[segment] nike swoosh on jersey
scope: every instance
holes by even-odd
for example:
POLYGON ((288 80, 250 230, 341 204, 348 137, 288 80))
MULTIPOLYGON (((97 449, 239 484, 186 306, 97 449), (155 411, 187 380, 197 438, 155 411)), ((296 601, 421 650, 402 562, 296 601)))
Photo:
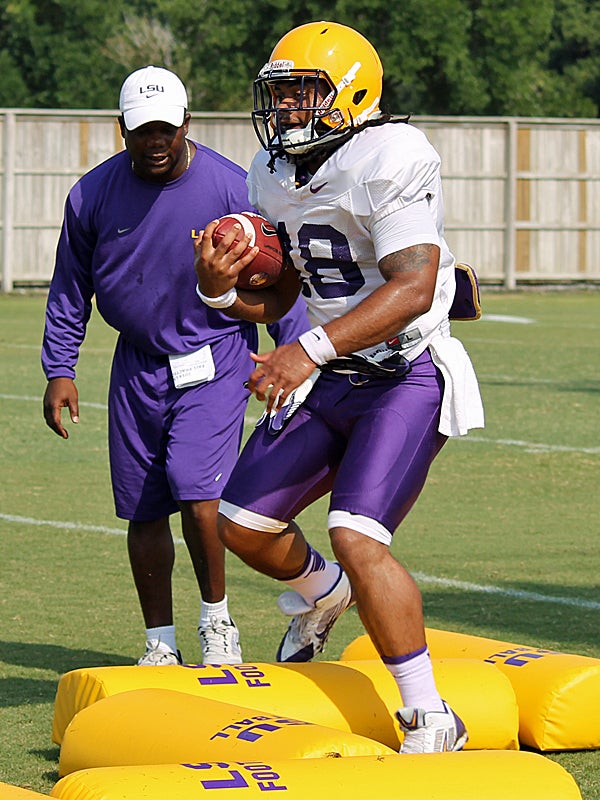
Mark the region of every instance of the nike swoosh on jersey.
POLYGON ((119 228, 118 227, 117 232, 119 235, 124 233, 130 230, 132 228, 128 227, 125 227, 127 228, 119 228))
POLYGON ((325 182, 317 186, 312 186, 312 184, 309 188, 311 193, 315 194, 317 193, 326 186, 328 182, 325 182))

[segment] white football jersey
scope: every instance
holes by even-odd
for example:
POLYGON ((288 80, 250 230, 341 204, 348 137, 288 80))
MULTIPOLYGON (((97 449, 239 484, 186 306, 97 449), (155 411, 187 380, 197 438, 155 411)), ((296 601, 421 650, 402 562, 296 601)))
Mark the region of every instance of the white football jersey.
MULTIPOLYGON (((448 312, 455 292, 454 259, 444 239, 442 197, 439 156, 424 134, 410 124, 390 123, 363 130, 332 154, 304 186, 296 187, 295 165, 283 159, 276 159, 274 173, 268 167, 270 156, 264 149, 256 154, 248 174, 249 198, 251 203, 277 226, 290 247, 290 253, 299 274, 311 324, 321 325, 346 313, 385 282, 377 265, 383 256, 416 244, 432 243, 440 246, 441 254, 434 301, 431 309, 409 325, 405 331, 398 331, 403 354, 411 360, 425 349, 436 332, 448 333, 448 312), (431 217, 426 226, 408 231, 400 226, 386 226, 386 216, 417 205, 426 208, 431 217)), ((360 352, 375 353, 378 347, 360 352)))

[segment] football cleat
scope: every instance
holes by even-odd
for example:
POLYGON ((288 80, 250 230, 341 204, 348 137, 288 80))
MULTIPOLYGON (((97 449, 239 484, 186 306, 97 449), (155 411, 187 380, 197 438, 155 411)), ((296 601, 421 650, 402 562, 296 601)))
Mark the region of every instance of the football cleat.
POLYGON ((396 717, 405 736, 400 749, 400 754, 436 753, 461 750, 469 738, 464 723, 443 700, 444 710, 440 712, 426 712, 423 708, 408 707, 402 708, 396 712, 396 717))
POLYGON ((221 619, 213 615, 207 624, 202 625, 197 629, 202 651, 202 663, 206 665, 242 664, 242 655, 239 632, 237 627, 231 618, 221 619))
POLYGON ((279 646, 276 657, 277 662, 307 662, 323 650, 333 624, 352 603, 351 587, 346 574, 340 569, 340 577, 332 589, 325 595, 317 600, 313 607, 296 592, 285 592, 278 599, 279 608, 285 614, 293 617, 279 646))
POLYGON ((158 666, 179 665, 183 664, 180 652, 175 653, 166 645, 159 641, 146 641, 146 651, 142 657, 137 661, 137 666, 158 666))

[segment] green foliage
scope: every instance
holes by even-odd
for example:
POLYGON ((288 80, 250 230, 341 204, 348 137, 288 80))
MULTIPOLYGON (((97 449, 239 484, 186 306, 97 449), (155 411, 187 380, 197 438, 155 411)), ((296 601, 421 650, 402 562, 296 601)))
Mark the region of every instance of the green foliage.
POLYGON ((485 80, 476 71, 470 58, 468 33, 471 15, 463 0, 408 0, 400 4, 384 5, 377 0, 373 0, 366 6, 359 0, 343 0, 338 4, 345 23, 357 28, 374 44, 380 55, 384 66, 384 92, 383 105, 393 113, 432 114, 467 114, 483 104, 487 97, 485 80))
POLYGON ((100 53, 103 43, 119 19, 118 5, 107 4, 99 0, 21 0, 4 5, 2 13, 2 31, 0 35, 0 49, 8 53, 20 72, 22 97, 14 98, 12 105, 24 107, 105 107, 110 108, 115 106, 115 85, 120 81, 120 75, 114 64, 100 53))
POLYGON ((595 0, 557 0, 554 21, 549 64, 551 69, 562 76, 566 94, 569 89, 574 96, 570 108, 576 108, 575 103, 579 101, 582 115, 596 116, 600 107, 600 7, 595 0))
POLYGON ((376 0, 305 0, 291 5, 285 0, 229 0, 228 4, 206 0, 191 5, 183 0, 149 0, 145 3, 117 0, 108 4, 100 0, 5 0, 0 3, 0 66, 3 75, 0 106, 114 108, 120 83, 129 72, 151 62, 177 71, 189 88, 192 110, 250 110, 252 80, 282 34, 299 24, 327 18, 353 26, 366 35, 380 52, 385 69, 384 106, 395 113, 451 115, 598 116, 600 108, 600 8, 595 0, 405 0, 399 4, 376 0))

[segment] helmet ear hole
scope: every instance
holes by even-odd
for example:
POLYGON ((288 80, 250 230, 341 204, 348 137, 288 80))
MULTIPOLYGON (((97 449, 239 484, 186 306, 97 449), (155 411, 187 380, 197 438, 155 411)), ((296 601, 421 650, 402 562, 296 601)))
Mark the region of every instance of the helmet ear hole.
POLYGON ((362 89, 358 91, 353 95, 353 99, 352 101, 354 105, 359 105, 367 93, 367 89, 362 89))

